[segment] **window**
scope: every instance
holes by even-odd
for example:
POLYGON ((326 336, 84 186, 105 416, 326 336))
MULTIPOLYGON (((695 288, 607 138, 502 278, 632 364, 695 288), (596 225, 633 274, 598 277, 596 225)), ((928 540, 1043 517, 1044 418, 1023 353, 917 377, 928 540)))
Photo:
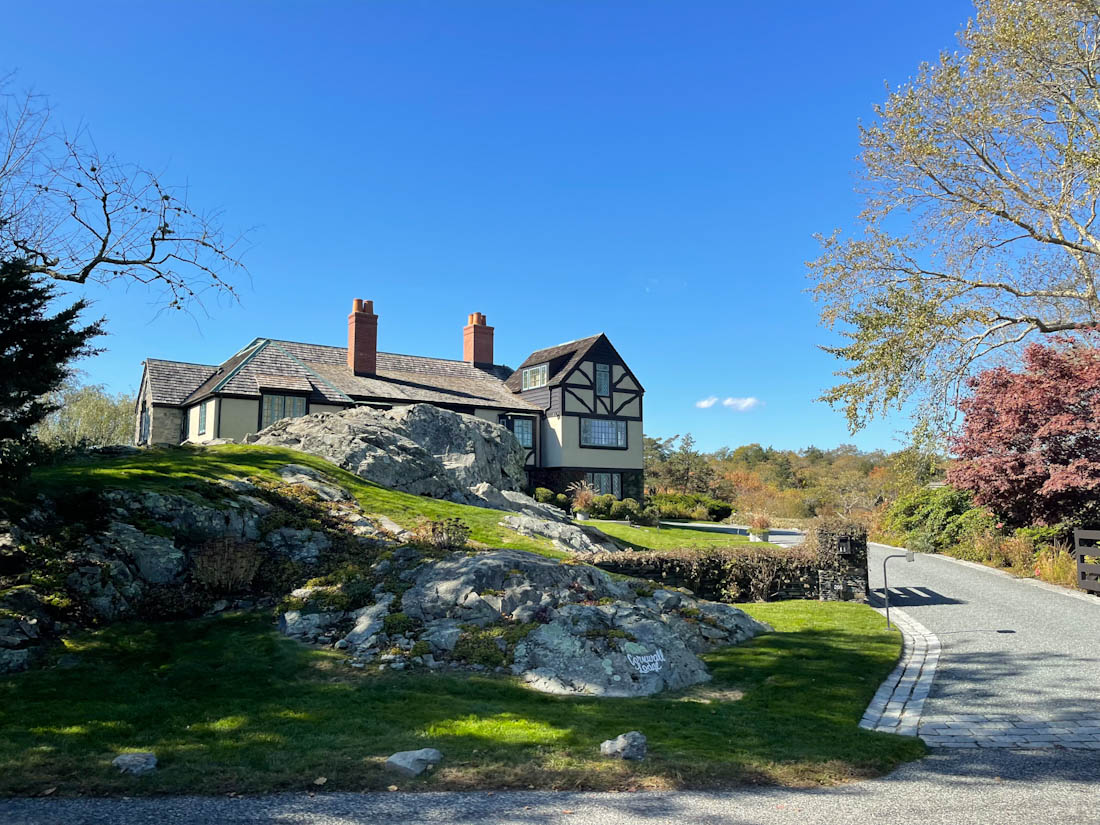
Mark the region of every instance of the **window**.
POLYGON ((207 423, 207 402, 204 402, 198 406, 198 434, 202 435, 206 433, 207 423))
POLYGON ((621 473, 601 472, 593 472, 591 473, 586 473, 586 480, 597 490, 600 495, 609 494, 621 499, 622 495, 622 489, 621 482, 622 478, 621 473))
POLYGON ((520 445, 526 448, 533 447, 533 423, 531 419, 521 418, 513 419, 513 432, 520 445))
POLYGON ((526 390, 538 388, 544 386, 548 383, 548 364, 542 364, 540 365, 523 369, 522 374, 522 389, 526 390))
POLYGON ((605 447, 623 449, 627 449, 627 436, 626 421, 607 419, 581 418, 580 423, 580 446, 585 447, 605 447))
POLYGON ((144 444, 148 442, 150 437, 150 414, 146 403, 143 399, 140 416, 140 424, 139 443, 144 444))
POLYGON ((264 395, 262 397, 262 409, 261 428, 265 428, 274 422, 283 418, 305 416, 306 399, 302 396, 264 395))
POLYGON ((596 392, 598 396, 610 396, 610 366, 606 364, 595 364, 595 370, 596 392))

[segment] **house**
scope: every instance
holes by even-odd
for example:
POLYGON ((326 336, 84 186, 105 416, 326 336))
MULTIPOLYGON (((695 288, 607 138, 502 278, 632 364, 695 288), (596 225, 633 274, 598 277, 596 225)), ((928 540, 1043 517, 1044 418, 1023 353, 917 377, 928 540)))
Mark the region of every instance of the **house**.
POLYGON ((515 371, 494 362, 494 331, 482 313, 471 313, 463 330, 463 361, 378 352, 378 319, 371 301, 355 299, 349 319, 346 348, 259 337, 218 366, 147 358, 137 399, 135 440, 138 445, 202 443, 218 439, 240 440, 279 419, 363 405, 380 409, 424 402, 505 425, 525 449, 530 484, 561 492, 573 481, 588 480, 602 492, 641 499, 643 484, 643 386, 603 333, 534 352, 515 371))

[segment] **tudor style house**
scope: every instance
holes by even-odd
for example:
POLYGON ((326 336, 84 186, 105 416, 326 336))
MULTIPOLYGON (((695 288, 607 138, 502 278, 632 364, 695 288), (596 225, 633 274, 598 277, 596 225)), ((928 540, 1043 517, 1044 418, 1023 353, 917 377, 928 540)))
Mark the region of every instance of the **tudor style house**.
POLYGON ((240 440, 281 418, 362 406, 384 409, 424 402, 504 424, 526 450, 530 484, 562 492, 572 481, 589 480, 600 492, 641 499, 643 487, 643 387, 603 333, 534 352, 515 371, 494 363, 494 331, 482 313, 471 314, 463 331, 463 361, 378 352, 378 319, 371 301, 356 299, 348 319, 348 344, 344 348, 259 337, 218 366, 147 358, 137 399, 135 440, 138 445, 202 443, 218 439, 240 440))

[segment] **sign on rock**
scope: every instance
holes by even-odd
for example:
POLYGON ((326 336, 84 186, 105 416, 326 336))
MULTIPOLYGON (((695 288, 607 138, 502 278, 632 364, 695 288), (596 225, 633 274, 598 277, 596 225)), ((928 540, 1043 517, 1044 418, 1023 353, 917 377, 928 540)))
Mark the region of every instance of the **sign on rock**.
POLYGON ((655 653, 646 655, 635 655, 627 654, 627 658, 631 665, 635 667, 642 674, 654 672, 659 672, 666 660, 662 650, 658 649, 655 653))

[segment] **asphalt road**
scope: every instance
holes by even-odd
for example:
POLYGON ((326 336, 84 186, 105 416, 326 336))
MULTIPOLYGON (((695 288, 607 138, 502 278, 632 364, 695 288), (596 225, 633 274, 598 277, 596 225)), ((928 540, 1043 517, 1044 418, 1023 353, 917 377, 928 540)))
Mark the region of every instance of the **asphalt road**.
MULTIPOLYGON (((940 750, 879 780, 820 790, 745 789, 721 793, 696 792, 599 794, 535 793, 283 795, 253 798, 181 798, 130 800, 45 799, 0 801, 0 825, 175 825, 240 825, 258 823, 297 825, 396 825, 400 823, 490 823, 517 825, 581 823, 585 825, 812 825, 879 825, 1087 825, 1100 822, 1100 751, 940 750)), ((1100 604, 932 557, 918 556, 917 562, 891 561, 890 580, 893 601, 940 637, 943 652, 926 715, 985 711, 1023 713, 1042 718, 1082 709, 1096 709, 1100 700, 1100 663, 1095 646, 1100 632, 1100 604)), ((872 547, 872 586, 881 587, 881 563, 888 550, 872 547)))
POLYGON ((940 752, 879 780, 823 790, 801 791, 750 789, 721 793, 678 792, 602 794, 546 793, 354 794, 298 795, 237 799, 213 798, 176 798, 133 800, 23 800, 0 802, 0 821, 7 825, 255 825, 400 825, 452 823, 478 825, 704 825, 1018 825, 1085 825, 1100 822, 1097 788, 1100 759, 1096 754, 1070 760, 1051 752, 1014 753, 1002 751, 940 752))

